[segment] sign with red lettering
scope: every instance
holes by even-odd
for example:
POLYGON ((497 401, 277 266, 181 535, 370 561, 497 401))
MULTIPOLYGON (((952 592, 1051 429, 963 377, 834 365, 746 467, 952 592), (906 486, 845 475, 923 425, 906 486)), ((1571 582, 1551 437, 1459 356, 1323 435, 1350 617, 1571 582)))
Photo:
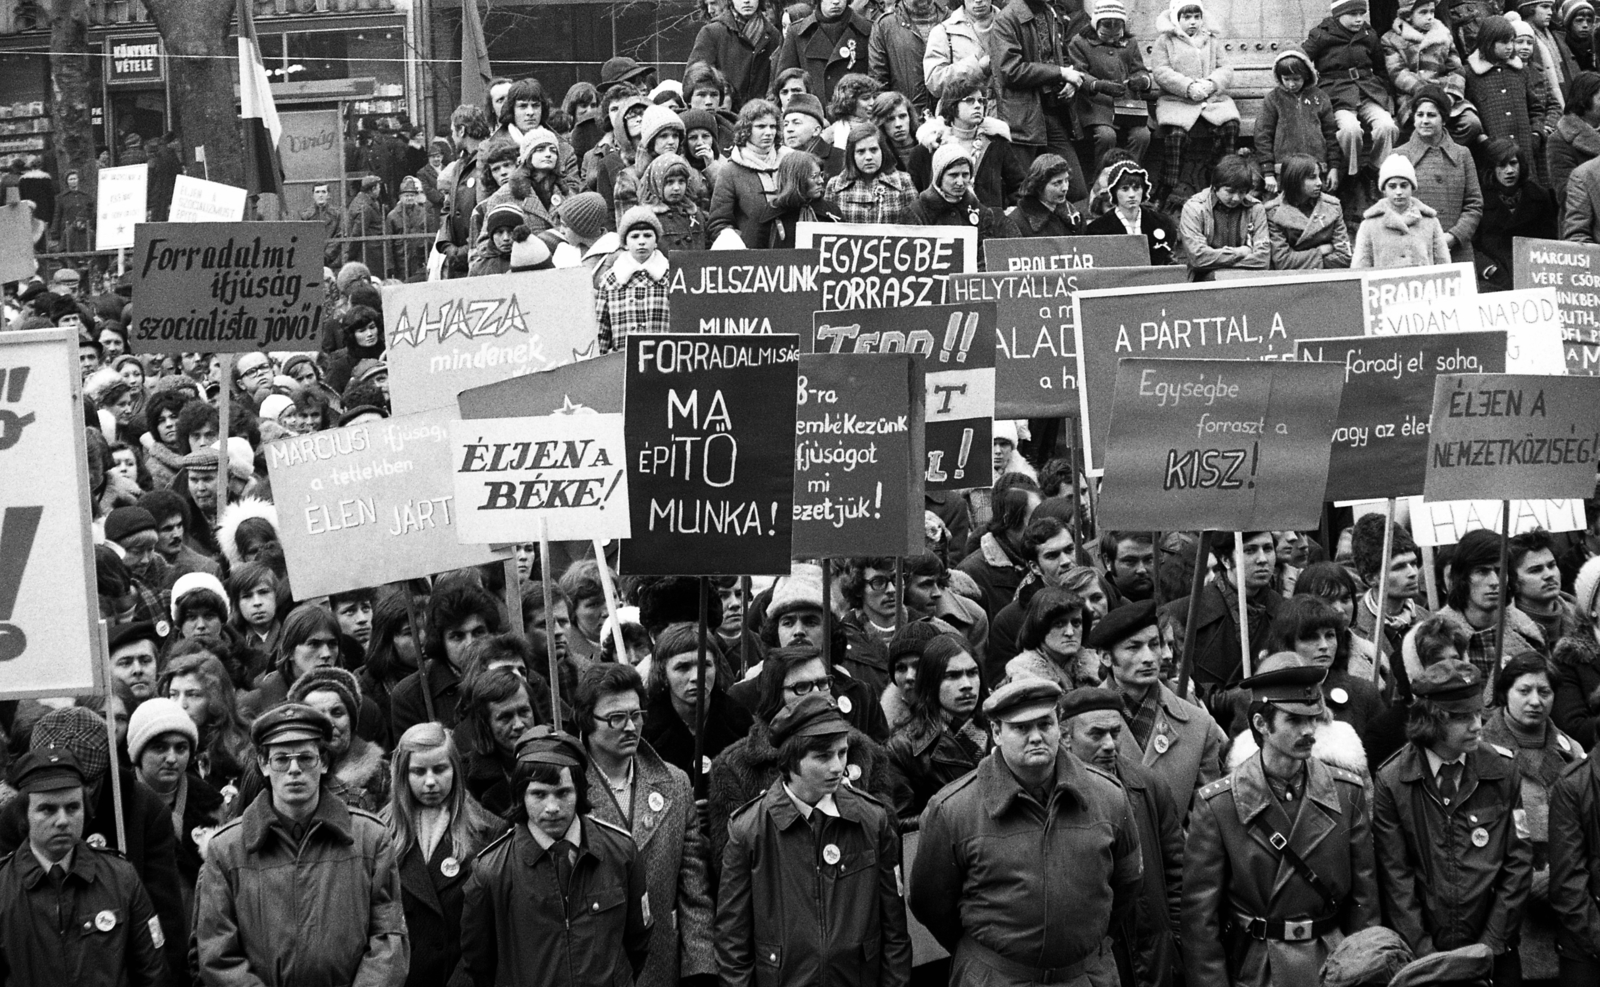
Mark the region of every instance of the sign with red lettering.
POLYGON ((1600 378, 1483 373, 1441 375, 1436 378, 1424 489, 1424 500, 1579 498, 1593 496, 1600 455, 1600 420, 1594 413, 1600 402, 1600 378))

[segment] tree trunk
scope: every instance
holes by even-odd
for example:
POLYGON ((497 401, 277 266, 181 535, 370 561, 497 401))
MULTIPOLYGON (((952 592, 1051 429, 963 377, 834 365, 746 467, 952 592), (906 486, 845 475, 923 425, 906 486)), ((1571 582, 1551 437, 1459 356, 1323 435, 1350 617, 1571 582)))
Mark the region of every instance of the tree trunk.
POLYGON ((167 55, 171 100, 183 149, 182 159, 191 174, 202 173, 211 180, 243 188, 245 182, 239 116, 235 94, 237 78, 237 47, 229 41, 229 27, 235 12, 235 0, 144 0, 164 42, 167 55), (205 147, 206 166, 199 168, 192 167, 195 147, 205 147))
POLYGON ((51 115, 54 122, 54 145, 58 178, 63 180, 69 170, 78 170, 82 189, 93 191, 96 187, 97 160, 93 133, 91 87, 94 55, 87 42, 88 8, 86 0, 50 0, 52 95, 51 115))

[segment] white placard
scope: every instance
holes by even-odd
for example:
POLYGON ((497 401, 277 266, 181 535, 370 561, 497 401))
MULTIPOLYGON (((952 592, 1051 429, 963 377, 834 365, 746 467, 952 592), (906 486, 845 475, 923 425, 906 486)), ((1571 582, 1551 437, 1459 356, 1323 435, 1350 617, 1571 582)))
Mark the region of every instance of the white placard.
POLYGON ((146 220, 147 198, 148 164, 140 164, 98 169, 96 204, 96 250, 131 248, 134 243, 134 225, 146 220))
POLYGON ((168 221, 173 223, 188 222, 238 222, 243 220, 248 193, 244 189, 180 174, 176 180, 168 221))

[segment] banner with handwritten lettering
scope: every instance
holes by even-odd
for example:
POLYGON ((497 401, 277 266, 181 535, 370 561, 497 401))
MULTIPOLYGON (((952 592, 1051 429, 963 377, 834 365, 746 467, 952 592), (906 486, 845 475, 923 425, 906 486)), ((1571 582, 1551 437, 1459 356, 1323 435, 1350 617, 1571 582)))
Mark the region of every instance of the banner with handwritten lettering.
POLYGON ((1090 468, 1097 471, 1104 465, 1104 447, 1120 358, 1162 358, 1294 360, 1296 340, 1360 335, 1364 332, 1361 272, 1340 273, 1227 282, 1080 291, 1075 295, 1081 414, 1086 456, 1090 468))
POLYGON ((1576 498, 1593 496, 1600 457, 1600 419, 1594 411, 1600 404, 1600 378, 1502 374, 1447 374, 1436 378, 1423 498, 1429 501, 1481 499, 1576 498))
POLYGON ((862 309, 891 309, 939 304, 942 296, 942 278, 947 275, 978 270, 976 227, 801 222, 797 225, 796 242, 799 247, 819 250, 818 281, 821 294, 819 309, 827 310, 862 309))
POLYGON ((620 570, 631 575, 704 575, 781 574, 789 572, 793 521, 796 395, 800 340, 793 335, 635 334, 626 339, 625 425, 632 536, 621 548, 620 570))
POLYGON ((395 414, 409 414, 440 407, 455 408, 459 392, 517 376, 545 370, 595 355, 597 343, 592 271, 582 267, 388 286, 382 290, 392 406, 395 414))
POLYGON ((990 238, 982 244, 986 270, 995 273, 1019 273, 1147 266, 1151 263, 1149 241, 1141 234, 1117 234, 1064 237, 1034 237, 990 238))
POLYGON ((991 300, 960 305, 938 305, 886 310, 825 311, 813 314, 817 353, 906 352, 923 358, 926 401, 926 490, 964 489, 993 483, 991 450, 994 412, 995 351, 993 346, 996 306, 991 300))
POLYGON ((132 351, 143 353, 218 352, 236 353, 257 350, 316 350, 323 333, 323 252, 327 233, 320 222, 231 223, 201 222, 197 223, 138 223, 134 228, 134 248, 130 265, 136 309, 128 329, 132 351))
POLYGON ((1471 331, 1477 327, 1453 321, 1454 305, 1440 304, 1471 297, 1477 293, 1474 270, 1470 262, 1411 268, 1362 270, 1364 316, 1367 335, 1471 331))
POLYGON ((1516 288, 1550 288, 1556 291, 1561 320, 1567 373, 1574 375, 1600 375, 1600 245, 1567 241, 1515 237, 1513 241, 1513 283, 1516 288))
POLYGON ((1344 391, 1333 435, 1326 500, 1337 501, 1408 496, 1422 493, 1434 380, 1440 373, 1475 372, 1503 373, 1506 361, 1506 332, 1432 333, 1412 336, 1368 336, 1300 341, 1298 359, 1339 364, 1343 369, 1344 391))
POLYGON ((1164 359, 1122 359, 1117 369, 1098 520, 1105 528, 1147 530, 1175 529, 1270 530, 1313 528, 1318 522, 1329 469, 1329 441, 1339 413, 1343 367, 1324 363, 1164 359))
POLYGON ((809 353, 811 313, 820 307, 819 256, 816 250, 711 250, 705 251, 674 251, 668 283, 671 330, 680 333, 796 334, 809 353))
POLYGON ((921 473, 913 465, 923 462, 924 387, 921 362, 910 354, 809 354, 800 357, 797 396, 793 549, 794 558, 849 556, 902 556, 922 553, 924 541, 924 489, 921 473))
POLYGON ((459 520, 453 480, 455 469, 449 439, 449 422, 456 417, 454 407, 317 432, 267 443, 263 450, 279 514, 279 534, 296 596, 304 599, 491 562, 499 557, 484 545, 462 544, 456 529, 459 520))
MULTIPOLYGON (((996 306, 995 385, 995 417, 1005 419, 1037 417, 1074 417, 1079 413, 1077 344, 1072 297, 1076 291, 1188 283, 1188 269, 1176 266, 1090 267, 1078 270, 950 275, 946 283, 944 301, 959 304, 993 300, 996 306)), ((990 240, 986 246, 1005 241, 990 240)), ((996 267, 991 255, 991 272, 996 267)))

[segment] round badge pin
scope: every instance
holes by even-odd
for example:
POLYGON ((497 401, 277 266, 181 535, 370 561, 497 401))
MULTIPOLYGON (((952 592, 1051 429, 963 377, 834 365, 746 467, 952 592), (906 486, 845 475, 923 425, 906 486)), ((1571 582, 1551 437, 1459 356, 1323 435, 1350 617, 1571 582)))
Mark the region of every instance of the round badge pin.
POLYGON ((861 767, 858 764, 850 763, 847 769, 847 776, 852 783, 860 780, 862 773, 861 767))
POLYGON ((460 870, 460 864, 458 860, 452 856, 445 858, 441 863, 440 870, 443 875, 448 878, 453 878, 459 874, 460 870))
POLYGON ((709 776, 712 769, 712 758, 709 756, 703 756, 701 770, 702 775, 709 776))
POLYGON ((107 847, 107 841, 104 835, 99 833, 91 833, 85 839, 88 845, 96 849, 103 849, 107 847))
POLYGON ((1482 848, 1486 846, 1489 841, 1489 836, 1486 829, 1482 827, 1478 827, 1472 831, 1471 840, 1475 847, 1482 848))
POLYGON ((830 865, 837 865, 841 858, 841 853, 838 846, 830 843, 825 846, 823 850, 823 858, 826 863, 830 865))
POLYGON ((111 910, 101 910, 95 917, 94 923, 96 928, 102 932, 108 932, 115 928, 116 922, 116 917, 111 910))
POLYGON ((1346 690, 1340 687, 1334 687, 1328 692, 1329 699, 1336 704, 1346 704, 1349 700, 1349 696, 1346 690))
POLYGON ((1166 753, 1170 746, 1170 740, 1164 735, 1157 735, 1153 741, 1153 746, 1158 754, 1162 754, 1166 753))
POLYGON ((648 798, 648 804, 651 810, 655 812, 661 812, 664 808, 665 804, 665 800, 660 792, 651 792, 648 798))
POLYGON ((850 698, 846 696, 838 698, 837 703, 838 708, 841 713, 848 715, 853 711, 853 704, 850 698))

